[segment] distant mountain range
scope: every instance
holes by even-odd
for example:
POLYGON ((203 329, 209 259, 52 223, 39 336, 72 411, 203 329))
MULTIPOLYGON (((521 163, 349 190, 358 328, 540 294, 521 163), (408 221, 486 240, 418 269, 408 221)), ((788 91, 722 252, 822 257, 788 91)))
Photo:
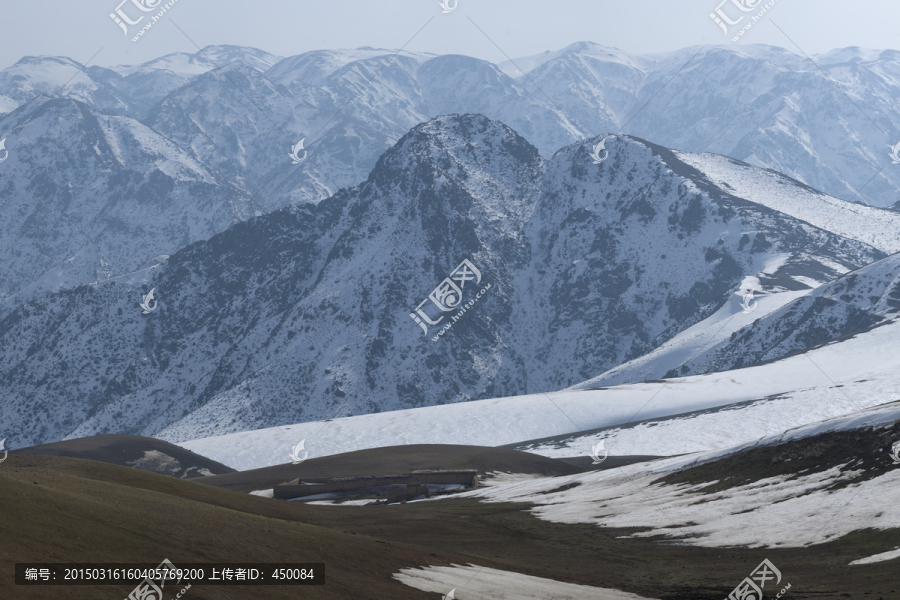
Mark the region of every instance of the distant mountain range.
MULTIPOLYGON (((895 96, 897 53, 846 49, 815 58, 837 84, 791 53, 771 47, 701 47, 655 56, 630 55, 587 42, 497 66, 478 59, 362 48, 279 57, 255 49, 213 45, 196 54, 172 54, 139 66, 83 68, 66 57, 27 57, 0 73, 0 133, 10 154, 0 166, 0 194, 7 209, 0 231, 0 370, 1 426, 32 444, 109 431, 182 439, 307 420, 565 388, 615 369, 630 382, 647 374, 645 368, 624 372, 735 308, 735 296, 755 287, 773 311, 814 288, 900 251, 900 213, 859 203, 894 204, 896 172, 886 154, 896 116, 885 100, 895 96), (476 282, 487 287, 475 298, 465 290, 466 313, 456 322, 436 306, 453 307, 463 291, 452 286, 476 282), (160 308, 144 316, 137 305, 152 288, 160 308), (818 113, 840 115, 839 128, 807 117, 818 113), (302 162, 287 155, 301 139, 305 144, 302 162), (37 419, 33 406, 65 408, 37 419), (802 182, 823 186, 846 200, 823 194, 802 182)), ((791 333, 772 323, 751 353, 717 338, 715 345, 652 364, 656 378, 734 367, 796 351, 876 323, 884 316, 861 300, 858 310, 824 324, 790 312, 791 333)), ((722 331, 747 337, 739 318, 722 331)))
POLYGON ((16 133, 14 144, 6 143, 11 156, 0 165, 0 190, 5 210, 0 233, 0 285, 1 315, 25 301, 56 291, 134 271, 157 256, 169 254, 193 242, 207 238, 267 209, 251 200, 249 195, 197 160, 195 156, 133 118, 101 113, 76 100, 40 97, 1 119, 0 128, 11 126, 16 133))
MULTIPOLYGON (((574 141, 620 131, 685 151, 718 153, 776 170, 834 196, 884 207, 900 202, 900 172, 891 166, 888 146, 900 143, 900 119, 893 102, 900 94, 900 53, 893 50, 838 49, 809 59, 775 46, 698 46, 663 54, 637 55, 583 41, 560 50, 495 64, 464 56, 401 52, 367 47, 350 50, 320 50, 284 58, 253 48, 212 45, 195 54, 175 53, 138 66, 86 67, 62 92, 99 110, 137 118, 218 166, 232 183, 243 179, 272 208, 302 200, 319 200, 364 178, 381 154, 416 124, 442 114, 478 113, 506 123, 547 155, 574 141), (318 150, 316 168, 300 177, 277 174, 285 149, 302 137, 318 150)), ((41 94, 52 95, 82 66, 66 57, 26 57, 0 73, 0 113, 9 112, 41 94)), ((4 126, 0 133, 15 139, 14 131, 4 126)))
POLYGON ((898 246, 894 212, 874 209, 862 214, 791 179, 735 162, 734 186, 715 182, 709 174, 721 157, 678 153, 627 135, 597 138, 567 146, 548 159, 508 126, 479 115, 441 117, 415 127, 384 154, 363 183, 315 204, 288 207, 242 222, 134 273, 62 291, 20 306, 0 321, 0 399, 4 408, 0 430, 15 432, 16 445, 111 431, 157 435, 173 441, 327 417, 337 409, 357 414, 559 389, 570 386, 650 351, 728 304, 734 293, 752 285, 768 292, 808 289, 880 259, 898 246), (743 178, 777 183, 785 213, 737 194, 743 178), (844 208, 834 220, 843 236, 811 224, 820 206, 844 208), (136 304, 152 288, 159 308, 145 316, 136 304), (437 302, 456 306, 460 292, 465 313, 438 311, 437 302), (601 139, 608 154, 600 165, 590 156, 601 139), (884 217, 882 230, 868 228, 872 211, 884 217))
POLYGON ((696 46, 658 55, 636 55, 582 41, 557 51, 503 63, 499 66, 532 93, 544 99, 548 97, 583 130, 601 133, 620 129, 671 148, 692 152, 713 152, 784 173, 832 196, 882 207, 900 202, 900 168, 891 162, 890 147, 900 142, 900 117, 895 104, 900 95, 900 51, 853 48, 835 49, 810 59, 778 47, 758 45, 727 46, 696 46))
POLYGON ((86 68, 66 57, 27 57, 0 72, 0 135, 11 155, 0 167, 0 193, 17 204, 13 219, 2 231, 2 257, 22 252, 20 260, 0 265, 0 314, 43 293, 130 272, 148 261, 224 230, 238 221, 292 204, 320 201, 365 179, 381 155, 413 127, 441 114, 479 113, 510 126, 547 157, 568 144, 621 130, 667 147, 692 152, 713 152, 778 171, 836 197, 886 208, 900 201, 900 167, 891 164, 888 146, 900 142, 900 121, 891 99, 900 96, 898 52, 850 48, 815 57, 821 68, 783 49, 761 46, 688 48, 663 55, 635 55, 583 41, 560 50, 497 65, 465 56, 401 52, 369 48, 315 51, 285 58, 252 48, 212 45, 195 54, 175 53, 141 65, 86 68), (287 152, 302 139, 309 154, 304 164, 292 165, 287 152))

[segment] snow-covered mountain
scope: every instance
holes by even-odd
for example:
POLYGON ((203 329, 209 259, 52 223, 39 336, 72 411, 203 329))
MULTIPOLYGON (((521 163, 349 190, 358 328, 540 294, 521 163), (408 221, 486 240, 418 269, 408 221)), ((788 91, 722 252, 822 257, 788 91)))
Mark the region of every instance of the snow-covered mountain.
POLYGON ((711 347, 688 362, 680 369, 679 373, 697 373, 727 370, 758 362, 776 359, 794 352, 802 351, 886 324, 900 314, 900 253, 864 267, 818 288, 801 298, 733 333, 727 342, 711 347))
POLYGON ((732 299, 732 306, 725 306, 708 319, 681 333, 647 354, 617 366, 602 374, 571 388, 579 389, 702 373, 725 371, 779 358, 836 341, 891 322, 900 312, 900 252, 849 273, 816 289, 777 293, 749 301, 752 310, 736 312, 738 297, 732 299))
MULTIPOLYGON (((295 424, 191 440, 179 445, 242 470, 284 463, 287 449, 303 438, 312 457, 399 444, 446 443, 477 445, 501 445, 554 458, 585 456, 602 440, 610 456, 645 455, 665 456, 689 453, 714 453, 675 461, 682 466, 698 460, 711 460, 758 445, 774 444, 833 431, 874 426, 897 419, 897 389, 900 378, 900 356, 895 350, 900 324, 896 310, 887 309, 880 325, 808 350, 753 366, 713 373, 621 384, 608 375, 568 390, 342 418, 332 421, 295 424), (882 412, 868 409, 894 402, 882 412)), ((890 288, 896 281, 898 258, 894 255, 805 294, 818 294, 826 289, 848 291, 847 304, 862 300, 868 288, 890 288)), ((717 311, 717 322, 697 324, 716 331, 724 320, 748 317, 735 302, 717 311)), ((669 341, 683 347, 691 337, 688 330, 669 341)), ((772 293, 762 301, 757 311, 778 312, 762 303, 778 298, 772 293)), ((892 307, 890 293, 875 304, 892 307)), ((657 362, 643 361, 658 370, 669 368, 657 362)), ((677 354, 669 347, 663 358, 677 354)), ((850 314, 852 308, 834 314, 850 314)))
MULTIPOLYGON (((815 58, 838 87, 807 60, 784 50, 765 46, 691 48, 644 57, 582 41, 560 50, 497 65, 465 56, 402 52, 371 48, 314 51, 283 59, 258 49, 233 46, 209 46, 194 54, 174 53, 143 64, 108 68, 83 65, 64 57, 26 57, 0 73, 0 114, 56 94, 88 105, 95 113, 133 117, 166 139, 157 144, 176 163, 189 156, 216 179, 223 199, 242 194, 257 203, 252 211, 234 210, 236 217, 293 204, 319 201, 366 178, 383 152, 417 124, 444 113, 478 113, 503 122, 534 144, 545 158, 567 144, 620 129, 668 147, 697 152, 712 151, 774 169, 841 198, 883 206, 897 205, 900 175, 888 156, 888 145, 900 140, 900 123, 889 100, 897 95, 899 71, 896 52, 843 49, 815 58), (292 164, 287 152, 302 139, 305 144, 303 164, 292 164), (835 115, 840 126, 832 126, 833 118, 811 119, 810 114, 835 115)), ((827 211, 792 211, 777 204, 777 188, 762 186, 738 173, 725 158, 703 162, 713 183, 743 186, 737 195, 801 218, 815 218, 810 223, 846 235, 827 211)), ((62 273, 50 287, 70 286, 98 279, 96 268, 24 263, 25 270, 62 273)), ((214 232, 205 214, 186 211, 172 227, 214 232)), ((7 116, 0 124, 0 139, 7 138, 7 149, 16 144, 14 127, 24 121, 7 116)), ((46 152, 81 152, 68 146, 82 142, 45 136, 46 152)), ((81 163, 82 179, 103 179, 100 163, 81 163)), ((72 231, 72 238, 57 243, 80 248, 85 236, 72 231)), ((106 275, 123 273, 119 267, 99 269, 106 275)), ((168 255, 178 248, 165 243, 160 251, 168 255)), ((869 225, 883 230, 878 213, 869 225)), ((73 206, 94 201, 73 198, 73 206)))
POLYGON ((139 118, 153 105, 172 91, 181 87, 200 74, 234 63, 240 63, 263 72, 282 59, 258 49, 225 45, 209 46, 194 54, 182 53, 169 54, 141 65, 125 65, 107 68, 94 65, 86 66, 67 57, 24 57, 14 65, 0 71, 0 114, 7 113, 41 95, 52 97, 59 96, 78 100, 102 111, 139 118))
MULTIPOLYGON (((342 401, 357 414, 561 389, 646 353, 720 309, 753 276, 768 291, 799 289, 830 280, 886 256, 884 251, 859 239, 869 235, 860 219, 856 238, 837 235, 724 189, 670 150, 627 136, 605 138, 607 160, 598 165, 590 156, 599 138, 565 147, 548 160, 510 128, 479 115, 442 117, 415 127, 381 157, 365 182, 321 202, 283 209, 236 225, 204 242, 197 242, 144 271, 61 292, 25 305, 0 321, 3 431, 15 431, 18 446, 112 430, 157 435, 174 441, 325 417, 342 401), (441 312, 428 296, 453 272, 457 279, 442 286, 460 285, 466 313, 441 312), (27 412, 50 396, 60 410, 37 421, 27 412), (136 303, 152 287, 160 307, 143 316, 136 303)), ((782 178, 782 195, 807 194, 806 187, 782 178)), ((438 293, 431 296, 455 306, 456 298, 438 293)), ((872 240, 887 247, 893 238, 882 236, 872 240)))
POLYGON ((812 57, 816 64, 801 55, 773 46, 697 46, 659 55, 639 56, 584 41, 555 52, 505 62, 501 66, 529 91, 541 97, 545 94, 568 116, 594 135, 623 128, 625 133, 650 139, 664 146, 692 152, 713 152, 779 171, 835 197, 885 207, 900 201, 900 169, 890 161, 890 147, 900 142, 900 116, 895 105, 900 93, 900 51, 843 48, 812 57), (517 66, 526 72, 518 75, 517 66))
POLYGON ((0 295, 0 315, 17 305, 52 290, 64 289, 126 273, 200 239, 205 239, 246 218, 266 212, 236 180, 230 180, 215 169, 217 163, 199 160, 197 155, 137 120, 164 96, 206 72, 236 63, 253 72, 267 70, 281 59, 257 49, 212 45, 195 54, 174 53, 142 65, 106 68, 84 65, 62 57, 26 57, 0 73, 0 114, 0 135, 5 144, 0 172, 0 197, 9 212, 0 230, 0 295))
MULTIPOLYGON (((811 423, 852 415, 836 422, 858 426, 874 424, 866 409, 897 401, 897 389, 900 378, 900 356, 894 351, 900 323, 896 318, 883 327, 804 353, 748 368, 672 379, 493 399, 348 417, 330 421, 293 424, 185 441, 178 445, 241 470, 285 463, 288 450, 303 438, 312 457, 401 444, 429 444, 499 445, 555 458, 585 456, 602 440, 610 456, 648 455, 661 456, 714 452, 773 441, 799 428, 809 434, 811 423)), ((815 433, 831 430, 830 426, 815 426, 815 433)))
POLYGON ((494 65, 482 60, 456 55, 440 56, 362 48, 348 51, 314 51, 283 60, 263 74, 254 68, 236 64, 223 70, 204 74, 168 96, 148 113, 145 123, 185 147, 190 147, 207 164, 252 192, 260 202, 271 208, 324 199, 342 187, 350 187, 364 180, 382 153, 416 125, 438 115, 453 113, 479 113, 506 123, 547 155, 585 135, 550 103, 534 98, 494 65), (303 138, 310 161, 297 167, 288 163, 288 150, 303 138))
MULTIPOLYGON (((25 56, 14 65, 0 71, 0 114, 8 113, 40 96, 53 97, 62 90, 65 97, 86 103, 98 109, 128 114, 134 108, 131 100, 124 94, 85 73, 83 65, 65 57, 39 57, 25 56)), ((6 134, 6 128, 0 130, 0 134, 6 134)))
POLYGON ((890 101, 900 93, 900 62, 898 52, 845 48, 814 57, 819 66, 787 50, 768 46, 702 46, 656 55, 631 54, 589 42, 580 42, 558 50, 495 65, 465 56, 402 52, 371 48, 314 51, 283 59, 252 47, 210 46, 195 54, 175 53, 141 65, 107 68, 92 66, 79 73, 80 64, 62 57, 27 57, 0 73, 0 112, 9 111, 40 93, 53 94, 73 75, 63 94, 102 109, 141 118, 172 93, 163 107, 156 106, 153 119, 160 132, 195 148, 223 135, 214 148, 219 162, 233 167, 222 174, 234 183, 247 178, 254 193, 261 191, 268 207, 321 199, 364 178, 382 152, 416 124, 441 114, 476 112, 508 124, 547 155, 573 141, 621 130, 673 148, 694 152, 715 152, 781 172, 834 196, 887 207, 900 201, 900 172, 890 164, 887 147, 900 141, 900 119, 890 101), (318 147, 316 168, 305 167, 301 175, 277 172, 286 150, 303 137, 318 147), (269 86, 240 74, 232 81, 222 74, 189 90, 194 80, 219 68, 239 65, 270 80, 269 86), (833 118, 809 119, 807 115, 836 115, 840 126, 832 127, 833 118), (241 126, 241 121, 256 121, 262 128, 241 126))
POLYGON ((636 112, 639 95, 650 73, 660 61, 660 57, 631 54, 589 42, 579 42, 557 51, 548 51, 539 55, 515 59, 498 64, 499 68, 512 77, 536 97, 555 103, 583 129, 594 134, 619 131, 631 112, 636 112))
POLYGON ((6 132, 5 147, 9 155, 0 167, 0 195, 4 208, 4 220, 0 230, 0 314, 6 314, 13 307, 42 294, 133 271, 157 255, 170 254, 194 241, 205 239, 265 209, 171 141, 131 117, 103 114, 81 102, 67 98, 51 99, 41 95, 0 119, 0 129, 6 132))

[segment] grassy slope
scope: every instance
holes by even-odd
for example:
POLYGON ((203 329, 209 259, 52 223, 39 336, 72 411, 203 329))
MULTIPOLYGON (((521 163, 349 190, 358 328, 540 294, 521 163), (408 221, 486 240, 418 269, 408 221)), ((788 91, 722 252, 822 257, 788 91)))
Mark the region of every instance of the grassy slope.
POLYGON ((150 437, 121 434, 103 434, 29 447, 15 450, 14 453, 31 454, 42 454, 94 460, 126 466, 131 462, 143 458, 146 451, 157 451, 178 460, 185 469, 191 467, 204 468, 215 474, 223 474, 237 472, 232 468, 173 444, 150 437))
POLYGON ((125 467, 65 457, 12 455, 0 467, 0 598, 45 598, 50 599, 125 598, 131 586, 33 588, 27 593, 11 584, 13 562, 157 562, 167 557, 175 563, 222 561, 274 562, 326 562, 325 587, 193 587, 184 599, 319 598, 385 599, 440 598, 393 582, 390 575, 405 567, 470 563, 584 584, 621 589, 653 598, 720 600, 765 557, 773 561, 793 586, 787 598, 888 600, 900 597, 900 582, 895 561, 848 568, 852 560, 894 547, 898 531, 857 533, 827 544, 804 549, 710 549, 657 544, 650 540, 617 539, 629 531, 549 523, 531 517, 524 505, 479 503, 465 498, 394 506, 350 507, 314 506, 270 500, 125 467))
MULTIPOLYGON (((12 584, 14 562, 155 562, 168 558, 174 563, 224 561, 271 562, 326 562, 328 583, 323 587, 192 587, 188 597, 192 599, 273 598, 422 598, 428 596, 389 580, 398 567, 418 565, 422 552, 412 547, 309 523, 314 512, 299 504, 273 501, 120 466, 66 457, 13 455, 0 466, 0 503, 5 517, 0 522, 0 563, 3 573, 0 579, 0 598, 24 597, 12 584)), ((26 597, 72 599, 125 597, 133 586, 79 587, 32 588, 26 597)))
POLYGON ((419 444, 368 449, 306 460, 299 465, 287 464, 221 475, 192 479, 199 482, 237 491, 268 489, 274 485, 305 477, 344 477, 374 475, 391 475, 407 473, 417 469, 440 470, 458 470, 475 469, 481 475, 493 471, 542 475, 563 475, 580 471, 577 467, 561 461, 534 454, 502 448, 439 444, 419 444))

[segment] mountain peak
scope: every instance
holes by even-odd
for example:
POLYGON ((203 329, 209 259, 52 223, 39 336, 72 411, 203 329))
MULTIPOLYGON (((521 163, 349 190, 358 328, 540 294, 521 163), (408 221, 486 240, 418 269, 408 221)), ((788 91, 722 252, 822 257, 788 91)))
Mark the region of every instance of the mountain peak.
POLYGON ((42 55, 40 56, 25 56, 15 63, 16 66, 33 66, 45 64, 55 64, 70 67, 74 67, 77 69, 82 69, 83 65, 67 57, 61 56, 50 56, 42 55))
POLYGON ((508 157, 527 165, 531 168, 537 168, 541 159, 537 149, 524 138, 502 122, 492 120, 480 114, 450 114, 436 117, 413 128, 379 159, 379 165, 402 172, 411 167, 411 160, 421 162, 427 159, 439 168, 452 170, 460 165, 481 166, 496 163, 505 164, 508 157))
MULTIPOLYGON (((565 388, 647 352, 729 304, 735 289, 754 276, 769 289, 846 272, 881 254, 741 196, 701 169, 717 163, 704 156, 691 158, 626 135, 599 136, 570 145, 548 160, 508 125, 479 114, 450 114, 418 124, 381 156, 366 181, 319 202, 260 216, 177 251, 139 273, 38 298, 5 318, 0 336, 0 364, 17 366, 0 374, 8 383, 0 392, 12 415, 27 413, 23 405, 51 388, 76 424, 73 435, 88 435, 114 423, 130 432, 180 439, 321 418, 346 401, 355 413, 381 411, 565 388), (464 267, 472 287, 465 290, 466 312, 446 311, 430 297, 436 286, 464 267), (135 303, 153 288, 160 308, 144 318, 135 303), (41 372, 40 383, 18 379, 18 373, 41 372), (606 140, 602 160, 591 157, 600 139, 606 140), (199 378, 206 382, 187 391, 181 382, 199 378), (162 412, 152 398, 175 398, 162 412), (93 327, 95 313, 108 316, 103 327, 93 327), (152 360, 135 363, 134 347, 152 360), (79 350, 64 346, 69 338, 79 340, 79 350), (92 362, 95 355, 107 356, 100 366, 92 362), (97 389, 101 377, 111 383, 97 389)), ((43 431, 11 423, 22 439, 32 443, 73 431, 72 423, 45 422, 43 431)), ((797 184, 782 183, 779 195, 807 193, 797 184)), ((167 250, 147 248, 136 264, 167 250)), ((86 207, 84 214, 103 214, 99 207, 86 207)))

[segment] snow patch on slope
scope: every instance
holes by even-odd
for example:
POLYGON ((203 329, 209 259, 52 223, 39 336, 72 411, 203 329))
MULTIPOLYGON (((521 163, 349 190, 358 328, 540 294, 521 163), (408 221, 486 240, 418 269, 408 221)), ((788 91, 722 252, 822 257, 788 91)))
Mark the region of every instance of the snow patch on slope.
POLYGON ((545 600, 549 598, 556 600, 648 600, 641 596, 612 589, 573 584, 470 564, 466 566, 454 565, 448 566, 434 566, 402 569, 392 576, 405 585, 427 592, 447 594, 453 589, 457 590, 461 598, 468 600, 545 600))
POLYGON ((465 493, 461 496, 480 497, 492 502, 530 502, 536 505, 530 512, 539 518, 558 523, 589 523, 612 528, 648 528, 630 537, 664 537, 682 544, 706 547, 797 547, 824 542, 864 528, 886 529, 900 527, 900 505, 884 501, 893 495, 900 482, 900 468, 868 481, 828 490, 858 473, 851 471, 841 472, 838 466, 824 472, 798 476, 793 474, 767 478, 720 492, 701 493, 710 483, 691 485, 669 485, 653 483, 663 472, 683 463, 684 459, 670 459, 662 462, 646 463, 566 478, 566 483, 578 483, 577 487, 550 494, 546 492, 560 486, 560 478, 547 478, 513 486, 499 486, 465 493), (845 506, 840 519, 831 518, 837 509, 845 506))
POLYGON ((187 441, 178 445, 242 471, 287 462, 290 447, 305 438, 311 456, 323 456, 367 448, 422 443, 440 443, 500 446, 605 427, 617 429, 583 436, 573 435, 566 441, 526 448, 531 452, 553 457, 588 455, 591 444, 604 438, 615 455, 663 455, 725 448, 782 432, 788 428, 894 401, 900 384, 900 358, 894 350, 900 330, 898 321, 852 339, 769 364, 727 372, 589 390, 528 395, 365 415, 327 422, 303 423, 187 441), (756 401, 738 410, 707 410, 750 400, 756 401), (664 420, 659 419, 691 412, 698 414, 664 420), (647 423, 629 427, 620 426, 638 421, 647 423))
POLYGON ((682 544, 709 547, 798 547, 825 542, 858 530, 869 528, 882 530, 900 527, 900 505, 885 501, 900 482, 900 467, 868 480, 846 483, 861 474, 861 470, 846 470, 846 463, 815 473, 789 473, 761 479, 719 491, 709 491, 710 481, 693 484, 673 484, 660 481, 660 476, 702 463, 713 461, 761 445, 779 444, 820 435, 825 432, 884 426, 900 420, 900 403, 865 411, 834 420, 805 426, 749 444, 709 453, 701 453, 564 478, 569 485, 562 491, 547 493, 560 487, 560 477, 538 479, 531 482, 499 485, 466 493, 469 497, 481 497, 493 502, 530 502, 536 505, 531 512, 539 518, 562 523, 592 523, 604 527, 622 528, 627 527, 642 528, 631 537, 662 536, 682 544), (839 509, 841 519, 832 518, 839 509))
MULTIPOLYGON (((757 307, 751 312, 745 312, 741 304, 744 298, 742 293, 736 292, 726 304, 710 317, 685 330, 650 353, 617 366, 600 375, 587 381, 567 388, 571 390, 614 385, 661 378, 667 373, 690 361, 705 349, 729 339, 732 333, 748 325, 765 315, 770 314, 792 301, 809 293, 812 290, 801 290, 753 297, 757 307)), ((759 288, 746 280, 741 287, 745 290, 759 288)))
POLYGON ((850 562, 849 565, 854 565, 869 564, 891 560, 898 558, 900 558, 900 548, 894 550, 878 554, 850 562))
POLYGON ((888 253, 900 252, 900 213, 864 205, 846 202, 804 186, 798 186, 797 182, 775 171, 757 168, 745 163, 718 154, 675 152, 678 158, 704 173, 710 181, 737 196, 775 210, 851 239, 863 242, 888 253))

